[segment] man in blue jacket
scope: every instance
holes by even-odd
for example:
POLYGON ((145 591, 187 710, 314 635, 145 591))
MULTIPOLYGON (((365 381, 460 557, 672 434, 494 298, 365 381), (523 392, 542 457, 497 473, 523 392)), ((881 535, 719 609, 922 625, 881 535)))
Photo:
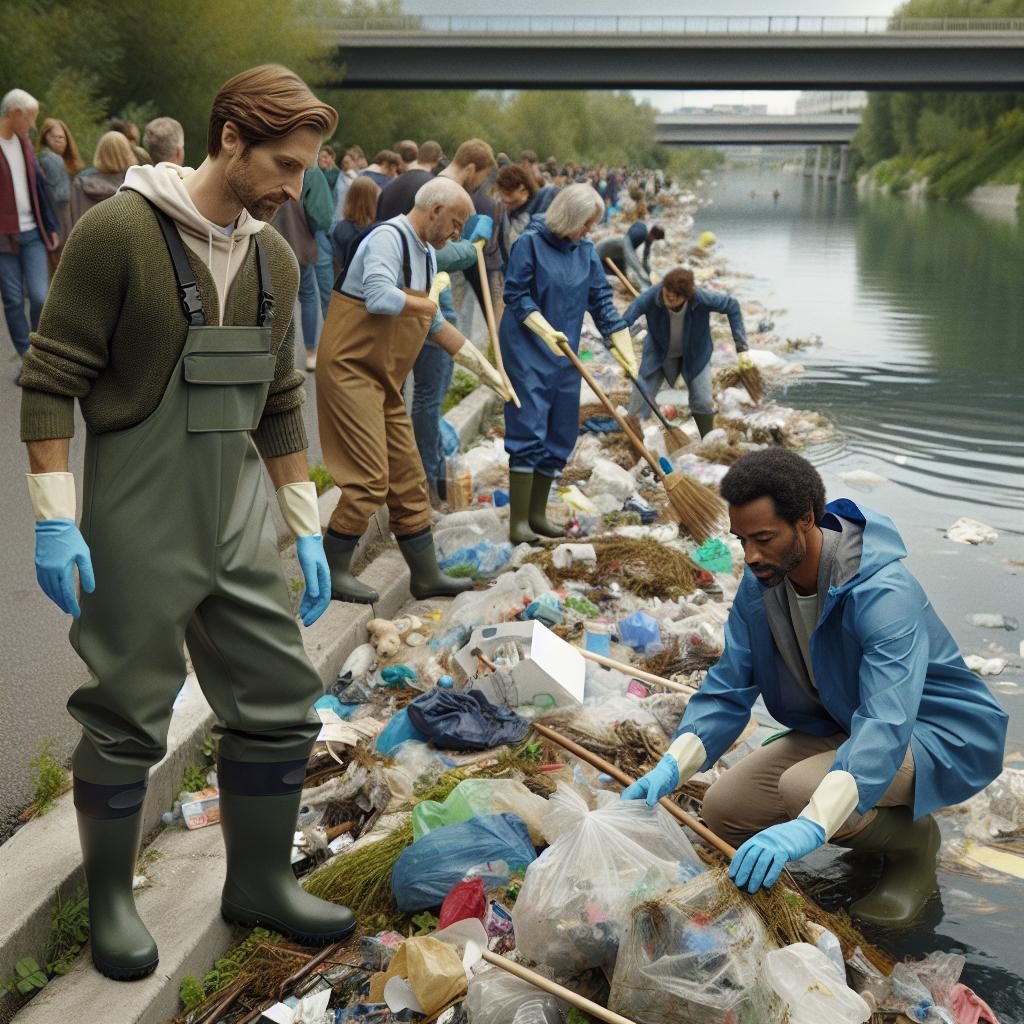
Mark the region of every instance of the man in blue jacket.
POLYGON ((770 447, 739 459, 722 481, 721 492, 730 505, 731 530, 743 544, 747 568, 725 628, 725 651, 688 705, 670 749, 658 766, 622 794, 652 805, 697 771, 710 769, 739 735, 759 694, 771 715, 788 729, 721 775, 705 794, 701 815, 713 830, 737 848, 729 875, 750 893, 775 882, 786 865, 830 841, 857 851, 883 854, 884 868, 876 888, 849 908, 854 916, 873 925, 902 926, 912 921, 936 887, 935 863, 941 835, 930 812, 963 801, 983 789, 1002 769, 1007 715, 964 662, 954 639, 903 562, 907 551, 891 519, 841 498, 826 505, 823 482, 808 462, 788 450, 770 447))
POLYGON ((625 275, 635 289, 648 288, 651 284, 650 252, 654 241, 665 239, 664 228, 657 224, 650 227, 643 221, 635 221, 629 228, 625 235, 610 235, 598 242, 595 247, 603 267, 607 266, 605 261, 610 259, 621 273, 625 275))
MULTIPOLYGON (((641 387, 654 400, 663 381, 668 387, 673 388, 681 372, 688 391, 690 411, 703 438, 714 426, 711 362, 713 347, 709 316, 713 312, 727 315, 741 367, 750 361, 742 314, 737 299, 724 293, 696 288, 692 271, 678 267, 668 273, 662 282, 644 291, 625 311, 623 318, 631 327, 642 314, 646 316, 648 334, 644 346, 640 370, 641 387)), ((647 417, 651 413, 635 386, 628 410, 631 416, 647 417)))

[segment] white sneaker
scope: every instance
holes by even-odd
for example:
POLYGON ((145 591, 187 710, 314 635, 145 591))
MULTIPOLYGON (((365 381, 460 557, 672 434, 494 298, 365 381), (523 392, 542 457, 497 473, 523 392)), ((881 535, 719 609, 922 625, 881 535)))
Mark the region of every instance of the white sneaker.
POLYGON ((306 351, 305 368, 307 372, 311 372, 315 371, 317 360, 317 349, 308 350, 306 351))

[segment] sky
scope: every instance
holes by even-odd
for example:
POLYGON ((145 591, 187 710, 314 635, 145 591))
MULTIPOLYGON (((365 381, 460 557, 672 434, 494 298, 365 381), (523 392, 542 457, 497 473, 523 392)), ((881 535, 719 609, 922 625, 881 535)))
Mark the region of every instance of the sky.
MULTIPOLYGON (((898 5, 898 0, 856 0, 852 3, 835 0, 717 0, 711 11, 706 0, 679 0, 670 4, 662 0, 590 0, 583 4, 566 0, 518 0, 514 12, 516 16, 563 16, 567 15, 600 16, 627 15, 631 16, 740 15, 766 15, 773 14, 851 17, 856 16, 883 16, 891 14, 898 5)), ((634 90, 634 95, 650 102, 660 111, 671 111, 681 106, 709 106, 715 103, 767 104, 769 113, 792 114, 798 91, 726 91, 634 90)), ((403 9, 411 14, 464 15, 512 14, 480 0, 403 0, 403 9)))

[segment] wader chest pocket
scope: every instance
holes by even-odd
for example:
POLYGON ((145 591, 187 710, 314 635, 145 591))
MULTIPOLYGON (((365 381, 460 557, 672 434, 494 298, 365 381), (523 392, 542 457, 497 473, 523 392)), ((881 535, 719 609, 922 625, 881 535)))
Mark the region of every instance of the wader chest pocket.
POLYGON ((274 378, 277 358, 274 353, 193 353, 184 357, 184 373, 188 388, 188 432, 198 432, 255 430, 259 425, 270 384, 274 378))

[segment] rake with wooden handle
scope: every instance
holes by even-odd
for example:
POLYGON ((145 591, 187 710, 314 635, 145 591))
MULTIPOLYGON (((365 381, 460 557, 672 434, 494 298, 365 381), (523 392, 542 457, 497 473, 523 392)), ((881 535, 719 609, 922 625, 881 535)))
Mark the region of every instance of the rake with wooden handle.
POLYGON ((560 342, 559 346, 618 425, 640 456, 645 459, 664 486, 674 516, 679 524, 700 544, 707 540, 715 531, 725 512, 725 506, 717 494, 705 485, 679 472, 666 473, 658 462, 632 430, 567 342, 560 342))
POLYGON ((488 284, 488 278, 482 244, 476 246, 477 258, 477 264, 480 280, 480 290, 482 294, 485 317, 491 338, 496 368, 500 377, 511 395, 511 400, 517 408, 521 408, 521 403, 505 370, 502 357, 498 332, 495 319, 493 304, 488 284))
POLYGON ((637 290, 610 257, 605 257, 605 263, 614 273, 630 294, 635 298, 639 296, 639 292, 637 290))

